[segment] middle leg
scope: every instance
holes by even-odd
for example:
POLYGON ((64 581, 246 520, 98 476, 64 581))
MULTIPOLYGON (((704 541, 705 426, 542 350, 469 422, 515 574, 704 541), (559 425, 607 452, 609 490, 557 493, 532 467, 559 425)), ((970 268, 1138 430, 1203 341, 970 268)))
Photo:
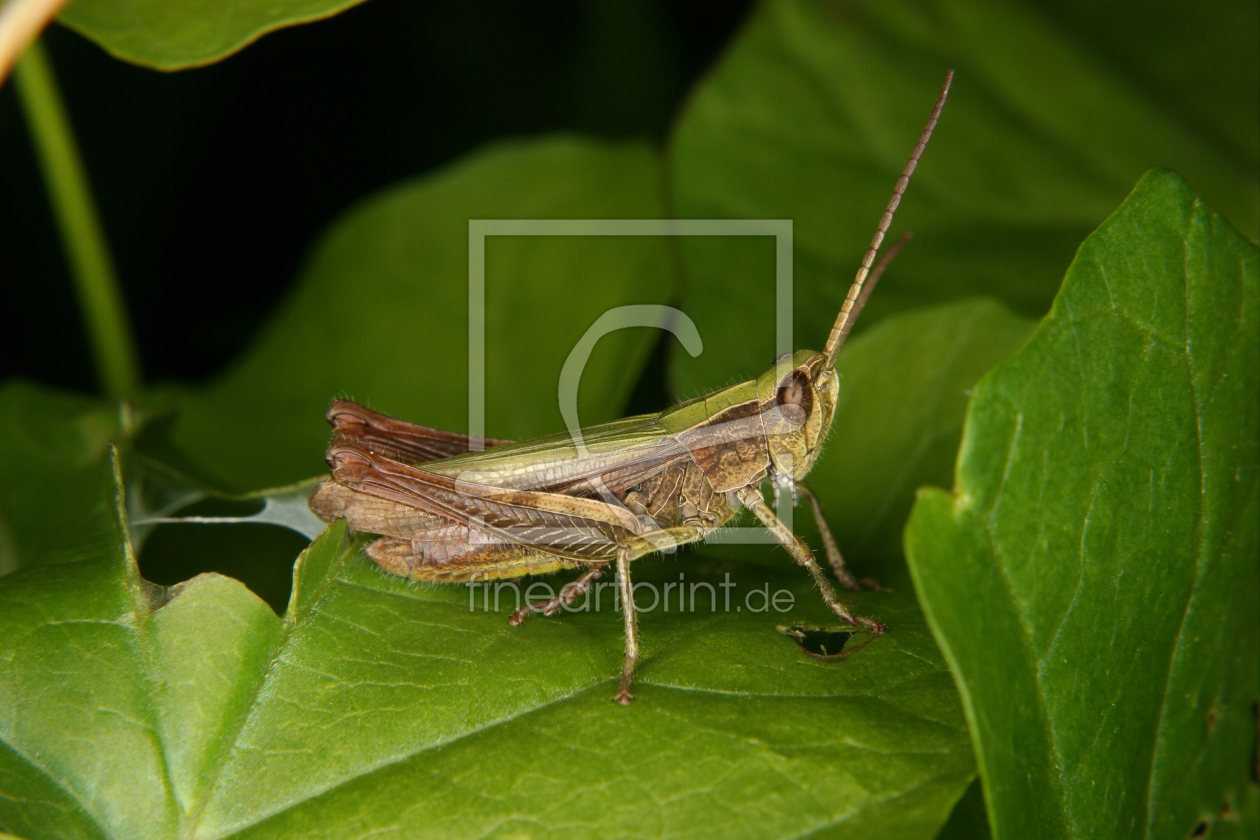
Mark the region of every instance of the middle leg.
POLYGON ((604 565, 592 567, 578 578, 563 587, 557 596, 548 600, 529 603, 515 610, 509 618, 509 624, 513 626, 519 626, 524 620, 526 616, 533 612, 541 612, 546 616, 552 615, 563 606, 570 606, 579 597, 587 592, 594 581, 603 574, 604 565))

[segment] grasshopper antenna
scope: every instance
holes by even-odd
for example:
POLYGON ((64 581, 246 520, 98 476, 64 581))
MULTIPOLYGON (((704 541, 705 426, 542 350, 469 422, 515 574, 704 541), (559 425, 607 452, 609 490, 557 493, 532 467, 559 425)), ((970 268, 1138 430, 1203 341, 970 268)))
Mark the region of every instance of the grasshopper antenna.
POLYGON ((864 290, 869 277, 872 289, 883 268, 903 243, 904 238, 872 274, 872 267, 884 238, 891 225, 895 212, 938 121, 948 95, 955 71, 950 70, 923 131, 896 185, 870 245, 863 258, 855 279, 847 294, 825 346, 826 362, 820 376, 826 376, 834 370, 837 355, 853 325, 869 293, 869 289, 864 290))
MULTIPOLYGON (((871 271, 859 296, 850 313, 849 323, 855 322, 875 288, 882 275, 900 251, 913 237, 913 231, 906 230, 902 235, 881 258, 871 271)), ((843 336, 840 342, 843 343, 843 336)))

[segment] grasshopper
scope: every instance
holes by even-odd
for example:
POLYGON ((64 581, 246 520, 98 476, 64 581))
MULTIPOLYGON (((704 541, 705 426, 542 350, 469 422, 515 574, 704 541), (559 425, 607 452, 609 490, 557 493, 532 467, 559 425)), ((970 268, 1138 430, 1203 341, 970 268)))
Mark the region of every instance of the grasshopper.
POLYGON ((311 494, 310 507, 325 522, 344 517, 351 529, 379 535, 365 550, 387 572, 419 580, 454 583, 574 570, 581 574, 550 600, 526 603, 508 619, 514 627, 535 611, 550 615, 574 602, 614 563, 625 632, 625 652, 616 701, 627 706, 639 645, 630 566, 637 557, 700 541, 747 508, 813 578, 827 606, 846 624, 880 636, 887 627, 873 619, 851 613, 841 601, 809 547, 776 516, 762 497, 762 485, 805 495, 816 518, 832 572, 847 589, 878 586, 855 578, 846 567, 814 493, 804 482, 830 429, 839 390, 836 357, 893 250, 875 267, 875 260, 901 198, 941 114, 952 79, 951 71, 898 182, 822 351, 798 351, 781 357, 758 378, 690 400, 663 411, 529 441, 479 440, 394 419, 345 400, 334 401, 327 415, 335 434, 326 454, 332 475, 311 494))

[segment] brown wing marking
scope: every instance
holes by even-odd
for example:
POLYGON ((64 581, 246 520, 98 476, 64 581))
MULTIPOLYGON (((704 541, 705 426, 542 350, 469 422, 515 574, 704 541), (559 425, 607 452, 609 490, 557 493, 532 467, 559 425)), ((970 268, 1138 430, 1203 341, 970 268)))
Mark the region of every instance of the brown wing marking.
POLYGON ((310 507, 321 519, 329 522, 345 517, 353 530, 390 534, 367 545, 367 554, 387 572, 419 580, 439 582, 458 582, 506 578, 584 567, 584 563, 502 540, 489 533, 436 516, 397 502, 354 490, 330 480, 322 483, 311 496, 310 507))
MULTIPOLYGON (((334 440, 357 444, 369 451, 403 463, 417 464, 468 453, 473 439, 466 435, 427 427, 396 419, 371 410, 349 400, 334 400, 327 413, 327 419, 334 428, 334 440)), ((484 438, 483 443, 485 448, 506 444, 512 441, 484 438)))
MULTIPOLYGON (((455 479, 378 456, 356 445, 334 443, 327 452, 334 481, 343 487, 375 499, 381 499, 482 532, 498 540, 575 560, 606 562, 614 558, 618 544, 636 536, 644 527, 628 509, 598 501, 544 492, 507 489, 455 479)), ((344 513, 351 527, 392 537, 413 537, 415 521, 396 531, 374 514, 367 504, 361 512, 353 498, 341 499, 344 513)))
POLYGON ((374 533, 386 533, 408 538, 427 533, 436 525, 449 525, 450 521, 396 502, 357 492, 330 479, 321 483, 313 493, 309 501, 309 507, 322 521, 331 522, 344 517, 352 530, 374 533))

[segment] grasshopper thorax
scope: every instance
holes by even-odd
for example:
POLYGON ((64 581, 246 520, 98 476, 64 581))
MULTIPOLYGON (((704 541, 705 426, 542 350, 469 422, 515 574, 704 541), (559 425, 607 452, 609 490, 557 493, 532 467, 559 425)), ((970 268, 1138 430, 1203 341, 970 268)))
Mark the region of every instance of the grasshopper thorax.
POLYGON ((757 379, 757 394, 771 462, 777 472, 794 480, 801 480, 808 474, 830 429, 839 390, 839 378, 834 371, 826 370, 827 354, 814 351, 804 350, 781 356, 774 365, 757 379))

